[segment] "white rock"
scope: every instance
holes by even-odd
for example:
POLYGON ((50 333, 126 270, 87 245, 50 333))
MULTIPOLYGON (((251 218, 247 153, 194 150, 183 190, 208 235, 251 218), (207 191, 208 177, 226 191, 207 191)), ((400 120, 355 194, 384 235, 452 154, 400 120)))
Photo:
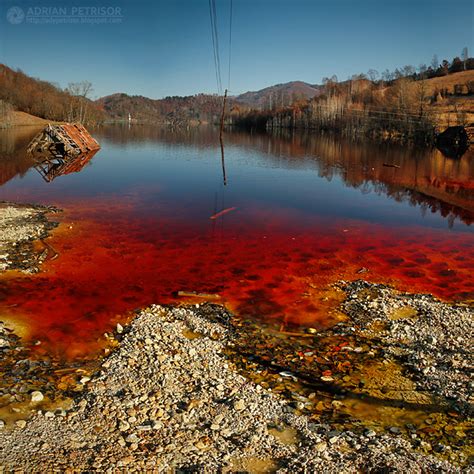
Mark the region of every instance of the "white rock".
POLYGON ((15 423, 16 426, 22 429, 26 427, 26 423, 27 424, 25 420, 17 420, 15 423))
POLYGON ((31 394, 31 402, 36 403, 40 402, 44 400, 44 395, 39 391, 33 391, 31 394))

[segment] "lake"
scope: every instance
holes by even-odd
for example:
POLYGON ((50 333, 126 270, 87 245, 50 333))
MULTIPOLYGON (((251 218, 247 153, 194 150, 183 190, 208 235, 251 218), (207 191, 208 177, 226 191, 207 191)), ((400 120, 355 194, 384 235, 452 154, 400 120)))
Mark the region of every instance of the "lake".
POLYGON ((5 315, 22 321, 30 327, 31 336, 42 341, 47 350, 69 357, 89 355, 98 337, 132 311, 152 303, 201 302, 202 298, 190 296, 191 292, 202 293, 232 309, 239 317, 273 322, 281 327, 307 326, 326 329, 343 317, 336 308, 344 296, 334 285, 341 280, 362 279, 394 285, 398 289, 432 294, 446 301, 474 300, 474 161, 472 152, 458 159, 445 158, 438 150, 385 144, 353 142, 327 135, 290 133, 278 136, 233 132, 225 133, 225 178, 217 131, 209 128, 174 130, 139 125, 123 126, 113 125, 91 131, 102 147, 95 155, 69 168, 66 175, 39 168, 25 152, 28 143, 38 130, 27 127, 0 131, 0 200, 57 205, 64 212, 50 217, 62 223, 48 241, 60 257, 46 262, 39 274, 27 275, 14 272, 1 276, 0 310, 5 315))

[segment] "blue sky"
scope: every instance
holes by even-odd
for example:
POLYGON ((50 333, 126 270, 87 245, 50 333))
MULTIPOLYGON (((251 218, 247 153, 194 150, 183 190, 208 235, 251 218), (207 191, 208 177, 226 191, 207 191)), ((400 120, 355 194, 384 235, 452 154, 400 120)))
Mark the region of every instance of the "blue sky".
MULTIPOLYGON (((170 95, 187 95, 202 92, 217 92, 210 28, 208 0, 139 0, 135 1, 57 0, 44 1, 0 0, 0 62, 22 70, 30 75, 66 86, 70 82, 88 80, 93 83, 95 97, 120 92, 158 98, 170 95), (28 20, 28 10, 46 21, 51 10, 37 10, 52 7, 65 9, 68 16, 80 7, 111 7, 120 10, 121 16, 117 23, 97 24, 53 23, 35 24, 28 20), (26 17, 11 16, 11 7, 19 7, 26 17)), ((340 80, 372 68, 380 71, 410 64, 430 63, 433 55, 451 60, 466 46, 474 53, 473 30, 473 2, 469 0, 401 0, 397 1, 369 0, 233 0, 233 24, 231 93, 235 94, 293 80, 321 83, 322 77, 336 74, 340 80)), ((216 0, 223 85, 227 85, 229 0, 216 0)))

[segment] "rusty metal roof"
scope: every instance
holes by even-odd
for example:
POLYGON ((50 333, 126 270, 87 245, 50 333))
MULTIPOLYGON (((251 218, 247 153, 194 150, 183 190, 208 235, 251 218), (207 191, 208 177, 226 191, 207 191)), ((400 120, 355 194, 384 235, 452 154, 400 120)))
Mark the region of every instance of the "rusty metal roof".
POLYGON ((58 130, 62 131, 75 142, 82 152, 87 152, 92 150, 96 150, 100 148, 100 146, 96 140, 90 135, 83 125, 77 123, 75 124, 71 124, 67 124, 52 126, 57 128, 58 130))
POLYGON ((75 123, 74 124, 66 123, 54 125, 48 124, 32 141, 28 147, 28 153, 33 154, 46 155, 51 154, 55 156, 77 155, 94 150, 98 150, 101 147, 98 143, 81 124, 75 123))

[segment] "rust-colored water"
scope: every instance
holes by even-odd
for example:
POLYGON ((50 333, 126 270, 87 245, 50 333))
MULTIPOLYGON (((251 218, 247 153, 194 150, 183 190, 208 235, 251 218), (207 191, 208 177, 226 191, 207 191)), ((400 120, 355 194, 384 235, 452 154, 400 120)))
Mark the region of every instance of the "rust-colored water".
MULTIPOLYGON (((189 156, 216 153, 196 146, 183 151, 184 166, 176 168, 167 161, 167 150, 159 149, 160 158, 153 162, 154 180, 140 173, 144 183, 135 182, 133 166, 145 166, 138 149, 136 162, 132 152, 121 152, 106 143, 101 163, 101 152, 94 158, 92 168, 73 177, 58 177, 64 182, 49 188, 34 174, 29 175, 29 187, 22 188, 18 179, 4 193, 9 198, 33 199, 59 205, 66 210, 59 217, 61 224, 48 241, 60 257, 45 263, 40 274, 30 276, 14 273, 2 276, 0 293, 2 314, 28 322, 32 338, 42 340, 40 349, 72 357, 89 355, 98 347, 97 340, 128 312, 152 303, 172 303, 183 300, 176 295, 178 291, 218 294, 222 302, 242 316, 276 319, 284 324, 299 324, 325 328, 340 318, 335 308, 342 295, 331 287, 336 281, 362 278, 373 281, 391 283, 401 290, 431 293, 445 300, 474 300, 474 235, 463 222, 450 231, 447 220, 455 207, 444 217, 441 212, 425 220, 418 209, 394 201, 390 187, 382 200, 359 194, 361 201, 355 203, 355 194, 347 194, 347 182, 329 183, 319 178, 307 182, 307 170, 297 179, 284 165, 282 173, 246 167, 239 161, 255 152, 243 147, 232 149, 229 171, 230 183, 227 189, 216 183, 207 196, 205 185, 210 177, 204 173, 195 178, 185 168, 196 166, 189 156), (208 217, 227 207, 237 208, 213 220, 208 217), (111 190, 104 169, 108 170, 111 182, 121 184, 111 190), (245 179, 251 180, 252 188, 242 186, 245 179), (90 185, 99 175, 102 179, 94 186, 90 185), (268 174, 276 183, 265 182, 268 174), (282 195, 286 183, 289 196, 282 195), (124 165, 124 175, 116 172, 124 165)), ((211 161, 201 164, 218 181, 220 168, 211 161)), ((458 217, 465 220, 471 215, 468 207, 458 217)), ((173 156, 180 156, 179 145, 174 144, 173 156)))

